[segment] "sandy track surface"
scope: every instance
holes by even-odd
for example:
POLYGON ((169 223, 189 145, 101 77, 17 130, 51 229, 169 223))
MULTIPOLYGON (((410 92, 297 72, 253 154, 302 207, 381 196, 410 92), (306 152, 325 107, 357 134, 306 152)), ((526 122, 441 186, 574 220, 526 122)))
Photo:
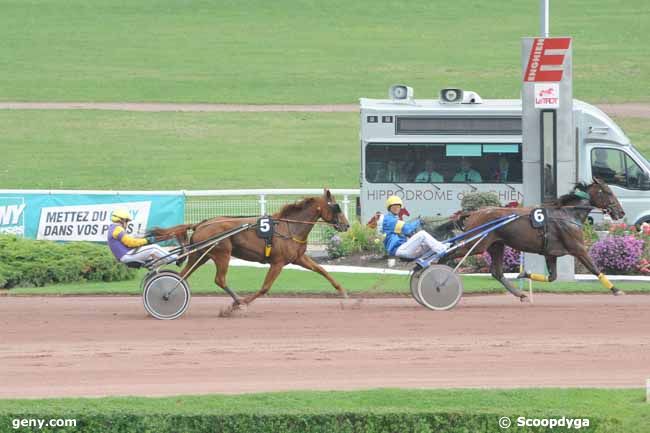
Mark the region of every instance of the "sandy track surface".
POLYGON ((408 298, 366 299, 360 304, 351 301, 342 308, 340 299, 267 298, 259 300, 247 310, 223 319, 216 314, 229 303, 221 297, 195 297, 186 315, 177 321, 159 321, 146 316, 139 297, 0 297, 0 398, 25 397, 231 393, 305 389, 353 389, 383 387, 546 387, 550 386, 641 387, 650 375, 650 296, 570 295, 536 295, 534 304, 523 305, 509 295, 466 296, 455 310, 447 312, 429 312, 408 298))
MULTIPOLYGON (((0 102, 0 109, 26 110, 30 109, 47 110, 69 110, 73 109, 90 110, 107 110, 153 112, 358 112, 359 108, 357 104, 302 105, 260 104, 218 104, 176 103, 129 103, 125 102, 105 103, 81 102, 0 102)), ((622 117, 650 118, 650 103, 623 103, 621 104, 597 104, 600 108, 611 116, 622 117)))

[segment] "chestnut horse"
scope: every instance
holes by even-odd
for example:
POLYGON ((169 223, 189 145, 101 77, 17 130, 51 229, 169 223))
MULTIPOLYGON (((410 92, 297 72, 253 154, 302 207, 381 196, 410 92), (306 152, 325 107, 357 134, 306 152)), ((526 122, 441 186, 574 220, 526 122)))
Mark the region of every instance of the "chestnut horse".
MULTIPOLYGON (((181 272, 182 278, 189 278, 193 271, 210 259, 215 263, 217 269, 215 279, 216 284, 229 294, 234 300, 233 308, 243 304, 249 304, 257 298, 267 293, 285 265, 293 263, 323 275, 343 297, 347 297, 347 291, 329 275, 327 271, 305 254, 308 236, 317 221, 321 219, 330 224, 339 232, 347 231, 349 227, 348 221, 328 189, 325 188, 323 196, 310 197, 298 202, 286 205, 278 212, 271 216, 274 223, 274 234, 272 238, 270 255, 266 257, 265 253, 266 241, 257 235, 253 227, 220 241, 216 246, 203 248, 191 253, 187 263, 181 272), (250 261, 271 264, 261 288, 257 293, 242 299, 227 285, 226 276, 231 256, 250 261)), ((184 224, 165 229, 155 228, 150 233, 158 241, 175 238, 183 244, 187 243, 187 234, 189 230, 194 230, 188 241, 193 244, 208 240, 222 233, 245 224, 255 224, 258 217, 217 217, 194 224, 184 224)))
MULTIPOLYGON (((593 262, 584 243, 582 227, 592 209, 598 208, 611 214, 614 219, 621 219, 625 214, 619 202, 607 184, 600 179, 594 178, 594 182, 588 185, 583 183, 577 184, 571 193, 561 196, 554 205, 542 206, 546 213, 546 228, 532 228, 530 216, 534 208, 504 208, 490 207, 467 213, 459 217, 462 230, 468 230, 498 218, 513 214, 521 215, 518 219, 492 232, 473 249, 472 255, 488 252, 491 257, 491 274, 510 292, 525 302, 527 296, 518 290, 504 277, 503 270, 504 249, 506 245, 520 251, 539 254, 545 257, 549 275, 522 273, 517 278, 529 278, 536 281, 551 282, 557 278, 556 267, 557 257, 569 254, 580 260, 589 271, 598 277, 602 284, 616 295, 623 295, 622 291, 613 286, 602 272, 593 262)), ((441 262, 464 256, 472 245, 467 245, 444 257, 441 262)))

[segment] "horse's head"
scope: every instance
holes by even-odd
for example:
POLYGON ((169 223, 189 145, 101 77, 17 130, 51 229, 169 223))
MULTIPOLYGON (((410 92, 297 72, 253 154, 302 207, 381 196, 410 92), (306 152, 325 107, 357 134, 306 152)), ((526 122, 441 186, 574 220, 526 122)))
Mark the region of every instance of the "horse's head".
POLYGON ((608 213, 616 220, 623 218, 625 214, 621 205, 617 198, 605 182, 598 178, 594 177, 593 180, 594 182, 587 187, 587 193, 590 199, 590 204, 608 213))
POLYGON ((323 202, 319 207, 320 209, 320 216, 324 221, 334 225, 335 229, 340 232, 348 231, 350 225, 345 215, 336 201, 334 197, 328 189, 324 189, 323 202))

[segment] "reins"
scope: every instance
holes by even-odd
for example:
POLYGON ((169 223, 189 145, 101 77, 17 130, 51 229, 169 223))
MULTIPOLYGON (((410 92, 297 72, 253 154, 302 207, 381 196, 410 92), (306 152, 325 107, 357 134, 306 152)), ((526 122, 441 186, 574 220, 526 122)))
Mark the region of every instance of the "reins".
MULTIPOLYGON (((215 224, 229 222, 234 222, 249 218, 258 218, 253 216, 254 217, 243 217, 214 220, 206 220, 197 224, 193 229, 195 232, 199 227, 203 227, 215 224)), ((331 226, 336 226, 336 223, 332 223, 324 221, 304 221, 285 218, 271 218, 273 221, 311 225, 316 226, 314 225, 321 224, 331 226)), ((279 232, 275 232, 276 235, 285 239, 294 241, 300 244, 307 244, 308 239, 299 239, 291 233, 290 227, 288 224, 289 235, 286 235, 279 232)), ((254 225, 248 228, 254 228, 254 225)))
POLYGON ((295 223, 306 224, 311 225, 322 224, 327 225, 334 226, 337 224, 324 221, 313 221, 315 222, 305 221, 295 220, 283 218, 279 218, 277 219, 272 219, 275 221, 279 221, 295 223))

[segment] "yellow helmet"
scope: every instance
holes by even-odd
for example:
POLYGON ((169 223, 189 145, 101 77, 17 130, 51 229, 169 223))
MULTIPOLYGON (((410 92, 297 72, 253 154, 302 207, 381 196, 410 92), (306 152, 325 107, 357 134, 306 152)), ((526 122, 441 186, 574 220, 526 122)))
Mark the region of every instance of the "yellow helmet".
POLYGON ((395 195, 391 196, 386 200, 386 208, 389 209, 390 209, 390 207, 397 204, 403 207, 403 203, 401 198, 395 195))
POLYGON ((111 214, 111 221, 116 223, 121 221, 122 220, 130 221, 131 219, 130 214, 127 209, 122 208, 114 210, 111 214))

